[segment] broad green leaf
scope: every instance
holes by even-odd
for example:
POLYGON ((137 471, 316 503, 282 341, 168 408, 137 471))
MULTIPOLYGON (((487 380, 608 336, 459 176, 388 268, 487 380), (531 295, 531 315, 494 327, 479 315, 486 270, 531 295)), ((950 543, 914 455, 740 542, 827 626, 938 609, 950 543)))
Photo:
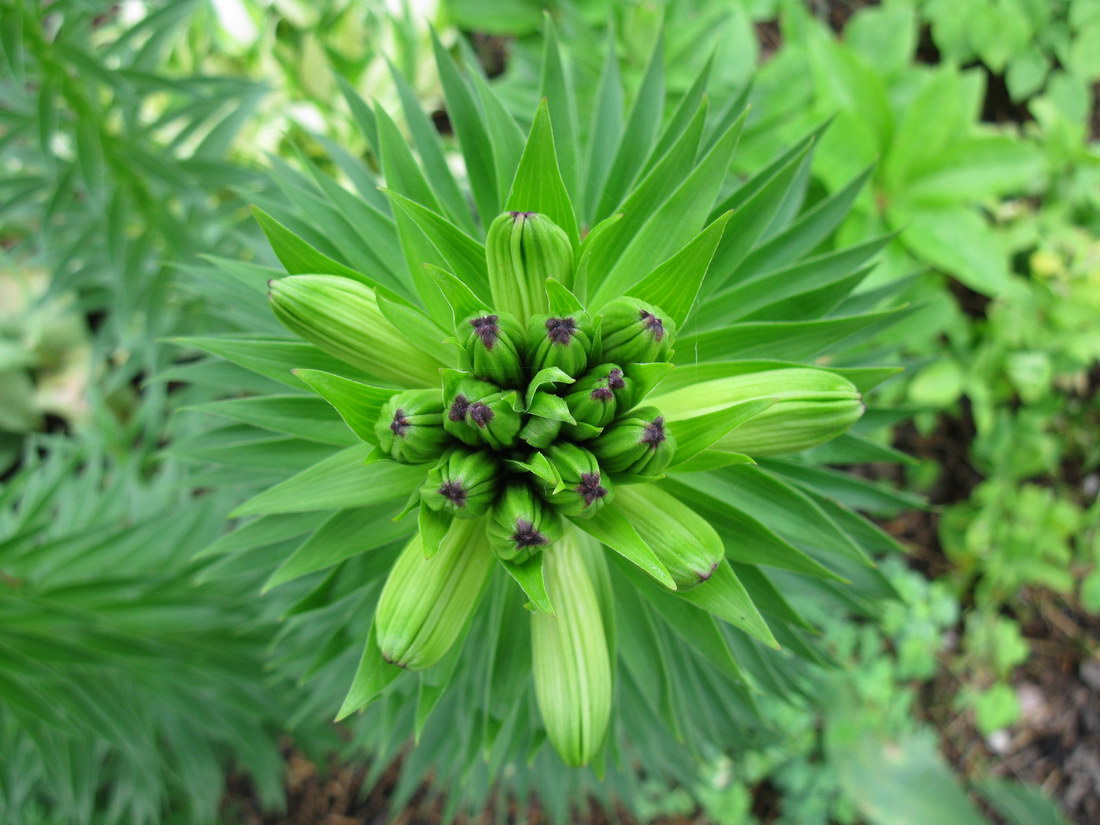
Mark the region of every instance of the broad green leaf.
POLYGON ((381 286, 374 280, 323 254, 259 207, 252 206, 253 214, 265 233, 274 252, 289 274, 326 274, 347 277, 377 289, 381 286))
POLYGON ((369 444, 376 445, 377 441, 374 430, 381 409, 398 390, 375 387, 320 370, 296 369, 293 374, 332 406, 355 435, 369 444))
MULTIPOLYGON (((648 218, 602 282, 593 303, 600 306, 601 296, 605 302, 638 282, 640 272, 646 271, 649 262, 666 258, 696 235, 703 226, 730 166, 732 156, 739 139, 743 121, 738 120, 722 137, 664 203, 648 218)), ((663 167, 659 164, 654 175, 663 167)), ((619 225, 628 223, 626 218, 619 225)))
POLYGON ((470 209, 448 165, 437 130, 425 113, 415 93, 401 72, 389 62, 391 77, 399 96, 404 116, 429 182, 438 200, 445 208, 449 217, 457 223, 467 234, 474 234, 475 228, 470 209))
POLYGON ((850 347, 885 329, 911 312, 911 308, 903 307, 898 309, 811 321, 777 322, 741 322, 723 329, 682 337, 677 342, 676 363, 691 360, 711 361, 725 359, 741 359, 765 355, 780 359, 797 359, 808 360, 829 351, 835 351, 843 345, 850 347))
POLYGON ((195 555, 194 559, 199 559, 242 552, 279 543, 311 532, 323 522, 326 514, 315 512, 263 516, 248 522, 238 527, 233 531, 222 536, 195 555))
POLYGON ((675 590, 676 586, 670 574, 651 549, 623 514, 612 504, 583 519, 573 519, 574 523, 581 529, 640 568, 670 590, 675 590))
POLYGON ((737 208, 727 226, 712 262, 712 277, 708 283, 712 291, 728 283, 734 271, 747 257, 774 219, 788 192, 803 160, 812 147, 812 143, 798 153, 749 199, 737 208))
POLYGON ((446 52, 433 29, 432 42, 436 62, 444 92, 448 114, 457 136, 467 168, 468 176, 483 226, 487 225, 501 212, 494 149, 482 118, 481 112, 466 81, 462 77, 453 58, 446 52))
POLYGON ((377 125, 379 138, 379 149, 387 188, 435 212, 441 211, 441 207, 424 173, 414 157, 407 141, 381 105, 376 104, 375 120, 377 125))
POLYGON ((209 413, 261 428, 306 439, 339 446, 349 446, 355 442, 354 436, 334 413, 332 408, 321 399, 303 395, 272 395, 244 398, 236 398, 185 407, 180 409, 209 413))
POLYGON ((386 461, 364 464, 371 448, 365 444, 340 451, 249 499, 232 512, 233 517, 361 507, 404 499, 425 477, 426 467, 386 461))
POLYGON ((831 282, 850 274, 869 261, 895 237, 891 233, 854 246, 812 257, 770 273, 755 274, 750 278, 748 268, 742 270, 747 279, 717 293, 701 304, 693 322, 703 329, 724 326, 769 304, 822 284, 831 282))
POLYGON ((804 466, 776 459, 769 459, 760 463, 762 467, 799 485, 841 502, 851 508, 881 515, 893 515, 904 510, 925 508, 926 504, 921 497, 894 489, 884 484, 867 481, 839 471, 804 466))
POLYGON ((371 702, 403 672, 403 668, 385 661, 378 648, 376 632, 372 623, 363 653, 357 668, 352 685, 337 714, 335 721, 339 721, 365 707, 371 702))
POLYGON ((849 275, 811 289, 791 295, 766 305, 744 316, 743 321, 787 321, 810 320, 830 315, 868 276, 874 267, 870 264, 849 275))
MULTIPOLYGON (((468 285, 477 294, 488 294, 488 285, 484 245, 470 237, 437 213, 396 193, 386 191, 395 207, 409 216, 423 232, 447 262, 451 271, 468 285)), ((432 288, 438 291, 432 283, 432 288)))
POLYGON ((794 609, 776 586, 757 566, 731 562, 731 566, 748 591, 754 602, 764 615, 813 632, 813 626, 808 622, 794 609))
POLYGON ((732 271, 728 280, 735 283, 784 266, 813 250, 838 227, 850 212, 856 198, 862 190, 874 168, 869 167, 844 187, 821 201, 805 212, 788 228, 770 238, 752 250, 732 271))
POLYGON ((674 594, 655 586, 628 565, 622 564, 618 567, 630 579, 633 586, 643 595, 672 631, 709 661, 723 674, 736 681, 745 681, 744 674, 730 652, 729 646, 714 618, 706 610, 688 603, 674 594))
POLYGON ((721 489, 711 490, 708 481, 714 474, 680 475, 661 482, 661 486, 688 504, 712 523, 724 537, 727 556, 731 561, 754 565, 766 565, 821 578, 843 580, 839 576, 797 548, 751 515, 751 502, 745 505, 745 510, 736 508, 737 496, 733 494, 724 495, 721 489))
POLYGON ((522 565, 502 560, 501 562, 505 569, 520 586, 532 604, 541 612, 553 615, 554 609, 546 588, 543 572, 543 554, 540 553, 522 565))
POLYGON ((675 322, 678 328, 682 328, 693 307, 712 258, 727 223, 732 213, 726 213, 715 220, 677 253, 652 271, 639 283, 625 294, 659 305, 675 322))
POLYGON ((654 142, 663 111, 665 95, 663 50, 665 44, 663 31, 657 39, 640 87, 632 105, 631 112, 621 136, 612 165, 602 187, 595 217, 608 216, 630 188, 654 142))
POLYGON ((740 629, 769 646, 778 649, 778 643, 747 592, 728 562, 723 561, 707 581, 694 588, 684 591, 677 591, 677 596, 740 629))
POLYGON ((468 316, 489 311, 487 303, 477 296, 468 285, 449 272, 429 264, 427 268, 451 308, 455 325, 468 316))
POLYGON ((555 136, 551 125, 548 102, 544 99, 539 106, 505 206, 507 210, 537 212, 545 214, 565 230, 575 249, 580 245, 576 218, 566 185, 558 166, 558 156, 555 150, 555 136))
POLYGON ((595 214, 603 184, 615 155, 615 149, 620 141, 623 125, 623 95, 619 71, 614 22, 610 20, 603 55, 603 63, 590 125, 584 179, 584 222, 590 226, 595 219, 595 214))
POLYGON ((680 464, 689 460, 747 421, 774 405, 775 399, 767 398, 746 401, 699 416, 670 422, 669 429, 676 437, 676 452, 669 472, 675 472, 680 464))
POLYGON ((282 584, 335 565, 349 558, 375 549, 408 536, 414 528, 406 522, 392 522, 392 507, 382 506, 340 510, 334 513, 274 571, 262 588, 265 592, 282 584))
POLYGON ((284 338, 178 338, 173 341, 179 345, 198 348, 259 374, 297 389, 301 389, 302 383, 291 372, 298 368, 314 369, 365 378, 365 374, 308 343, 284 338))
POLYGON ((525 143, 525 137, 515 119, 493 89, 482 76, 480 72, 470 72, 469 77, 476 88, 485 116, 485 125, 492 144, 497 176, 499 203, 503 203, 506 199, 511 182, 514 178, 525 143))
MULTIPOLYGON (((563 63, 556 28, 551 16, 547 14, 546 19, 540 86, 540 97, 548 102, 549 108, 547 118, 553 122, 555 135, 550 144, 556 147, 557 160, 555 165, 560 169, 560 176, 567 191, 566 200, 571 200, 582 215, 584 206, 579 180, 579 142, 576 99, 568 67, 563 63)), ((574 230, 570 234, 576 248, 577 240, 575 235, 576 217, 572 219, 574 230)), ((569 232, 568 226, 558 223, 569 232)), ((569 211, 573 217, 573 207, 569 211)))

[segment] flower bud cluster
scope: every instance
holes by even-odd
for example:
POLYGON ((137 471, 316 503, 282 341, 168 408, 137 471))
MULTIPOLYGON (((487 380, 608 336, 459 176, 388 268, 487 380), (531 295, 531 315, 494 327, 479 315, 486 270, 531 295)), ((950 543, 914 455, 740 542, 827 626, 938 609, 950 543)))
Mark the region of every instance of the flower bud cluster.
POLYGON ((382 406, 374 430, 379 451, 397 462, 431 465, 419 493, 419 505, 446 518, 473 519, 490 513, 488 535, 496 555, 506 562, 523 565, 562 535, 562 517, 589 517, 613 499, 615 478, 657 477, 672 459, 676 443, 661 412, 653 407, 635 408, 645 391, 633 368, 670 358, 675 328, 659 307, 633 298, 618 298, 593 316, 576 304, 565 312, 545 298, 547 276, 567 284, 573 259, 568 239, 547 217, 530 213, 505 213, 491 227, 488 249, 492 292, 502 306, 466 314, 456 320, 455 338, 459 369, 442 369, 442 390, 412 390, 396 393, 382 406))

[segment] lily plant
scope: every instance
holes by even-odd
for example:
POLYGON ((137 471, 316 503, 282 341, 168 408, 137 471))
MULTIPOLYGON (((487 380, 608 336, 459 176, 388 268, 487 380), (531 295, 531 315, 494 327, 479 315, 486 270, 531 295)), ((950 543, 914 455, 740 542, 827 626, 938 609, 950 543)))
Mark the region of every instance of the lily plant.
POLYGON ((735 179, 730 165, 748 118, 746 96, 710 102, 705 72, 675 106, 666 104, 660 43, 628 108, 611 48, 591 107, 577 105, 571 60, 548 30, 538 99, 528 122, 517 122, 475 65, 461 66, 437 39, 434 44, 446 111, 462 164, 449 163, 448 146, 399 76, 404 132, 387 111, 349 94, 348 102, 372 149, 376 169, 334 154, 352 192, 303 158, 305 174, 279 162, 271 172, 285 197, 262 200, 255 213, 285 271, 217 260, 217 279, 239 284, 249 301, 267 300, 290 339, 250 312, 244 333, 188 342, 263 377, 254 394, 204 406, 231 421, 236 438, 215 439, 203 455, 226 464, 263 444, 265 473, 285 454, 283 477, 236 508, 242 523, 219 547, 239 552, 300 535, 268 582, 312 581, 304 602, 336 630, 318 638, 314 674, 358 658, 340 718, 385 699, 396 702, 386 724, 421 735, 444 695, 457 692, 476 732, 461 724, 439 736, 491 748, 507 730, 506 759, 537 751, 546 739, 567 766, 603 765, 662 724, 677 734, 733 743, 753 714, 753 691, 788 689, 785 667, 823 661, 798 602, 865 610, 891 592, 870 557, 897 545, 848 507, 894 498, 890 492, 819 465, 900 460, 898 454, 866 434, 890 419, 879 416, 861 429, 865 392, 896 372, 846 355, 905 312, 886 308, 893 287, 859 288, 887 240, 839 248, 833 236, 866 177, 827 198, 812 201, 807 184, 815 134, 784 150, 753 178, 735 179), (355 615, 333 614, 355 593, 355 615))

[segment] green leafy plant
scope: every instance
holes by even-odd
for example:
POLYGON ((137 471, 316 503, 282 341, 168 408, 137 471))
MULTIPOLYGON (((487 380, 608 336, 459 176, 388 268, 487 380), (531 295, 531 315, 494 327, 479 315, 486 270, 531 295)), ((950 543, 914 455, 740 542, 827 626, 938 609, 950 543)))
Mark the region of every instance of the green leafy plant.
MULTIPOLYGON (((136 464, 120 465, 92 449, 60 439, 38 439, 16 473, 0 487, 0 617, 4 627, 0 649, 0 818, 7 822, 156 823, 171 815, 184 822, 214 822, 229 770, 242 771, 252 779, 265 804, 278 808, 283 798, 281 757, 277 740, 294 705, 289 681, 267 673, 264 658, 275 619, 241 597, 232 580, 195 584, 208 563, 189 558, 215 536, 225 505, 215 497, 191 498, 172 469, 145 480, 136 464)), ((302 745, 324 741, 303 727, 302 745)))
MULTIPOLYGON (((852 295, 879 245, 833 251, 829 241, 858 188, 810 202, 795 181, 814 144, 812 135, 781 154, 756 175, 739 181, 728 172, 745 117, 736 104, 709 118, 704 75, 677 106, 665 112, 660 46, 628 111, 620 111, 617 58, 609 54, 597 109, 579 109, 572 93, 574 69, 550 29, 540 83, 544 101, 524 131, 474 66, 464 73, 437 41, 437 64, 466 171, 466 192, 443 162, 440 141, 417 106, 402 106, 413 150, 383 107, 353 107, 382 167, 383 190, 366 169, 347 169, 357 193, 280 163, 271 172, 288 197, 261 201, 257 216, 287 273, 221 259, 202 282, 240 283, 239 300, 257 303, 267 289, 276 317, 305 341, 278 335, 271 321, 256 319, 253 335, 184 340, 216 357, 189 366, 191 379, 258 387, 260 394, 204 406, 233 422, 175 449, 218 463, 221 483, 279 479, 236 509, 245 522, 210 552, 226 551, 226 564, 271 564, 273 540, 302 536, 273 572, 267 586, 309 585, 298 622, 283 642, 315 637, 306 670, 327 680, 352 679, 340 715, 367 708, 358 730, 383 755, 414 731, 421 740, 407 783, 430 765, 441 781, 468 772, 469 754, 488 753, 487 780, 507 762, 521 792, 553 787, 560 806, 588 791, 629 796, 632 770, 601 787, 555 769, 544 755, 527 771, 519 757, 549 740, 571 765, 638 752, 654 771, 681 772, 652 747, 679 729, 690 754, 702 742, 743 743, 758 722, 748 684, 782 692, 793 657, 819 658, 789 595, 868 609, 892 592, 868 555, 896 545, 845 506, 896 511, 913 501, 796 456, 832 438, 834 462, 897 457, 858 434, 843 434, 861 413, 861 394, 896 370, 843 364, 842 356, 905 312, 881 308, 892 289, 852 295)), ((488 791, 470 781, 467 796, 488 791)))

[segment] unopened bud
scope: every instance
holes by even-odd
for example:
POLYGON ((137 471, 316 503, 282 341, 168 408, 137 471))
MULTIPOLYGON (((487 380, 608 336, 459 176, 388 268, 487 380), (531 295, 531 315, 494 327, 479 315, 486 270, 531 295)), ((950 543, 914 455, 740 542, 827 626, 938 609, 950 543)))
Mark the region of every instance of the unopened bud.
POLYGON ((373 289, 359 282, 345 277, 326 275, 296 275, 269 281, 269 300, 275 316, 290 330, 329 354, 378 378, 401 386, 438 385, 440 364, 418 350, 405 344, 402 334, 381 314, 373 289))
POLYGON ((624 365, 634 363, 648 363, 668 360, 676 332, 674 322, 658 307, 635 298, 623 297, 610 302, 602 311, 602 358, 624 365))
POLYGON ((566 286, 570 285, 572 279, 573 251, 567 233, 546 216, 538 213, 513 211, 504 213, 494 220, 487 231, 486 256, 491 294, 495 305, 524 322, 533 315, 547 312, 548 306, 544 285, 548 278, 554 278, 566 286))
POLYGON ((629 408, 629 399, 633 396, 632 382, 616 364, 607 363, 595 367, 569 388, 565 400, 571 414, 579 426, 564 425, 563 429, 572 439, 583 440, 594 437, 615 419, 617 413, 629 408))
POLYGON ((461 347, 460 366, 477 378, 495 383, 500 387, 515 388, 523 385, 523 354, 521 348, 523 344, 523 328, 513 316, 501 312, 471 315, 458 324, 458 339, 461 347))
POLYGON ((514 391, 504 392, 492 384, 474 379, 464 379, 455 383, 446 400, 442 423, 446 431, 470 446, 488 446, 497 450, 515 445, 522 424, 522 416, 515 410, 516 398, 514 391))
POLYGON ((544 498, 560 513, 571 516, 585 516, 593 514, 612 499, 613 493, 610 480, 603 476, 597 460, 591 452, 574 444, 558 443, 546 450, 545 454, 562 480, 563 488, 555 492, 553 486, 540 479, 540 485, 544 498))
POLYGON ((549 447, 558 437, 563 425, 559 420, 534 415, 530 415, 519 434, 520 438, 530 446, 538 449, 549 447))
POLYGON ((380 448, 396 461, 413 464, 430 462, 438 459, 449 439, 443 427, 443 405, 439 390, 409 390, 394 395, 381 409, 374 431, 380 448))
POLYGON ((496 495, 500 466, 494 455, 487 451, 474 451, 459 447, 449 451, 429 473, 421 491, 421 499, 430 509, 462 518, 476 518, 488 512, 496 495))
POLYGON ((547 367, 557 367, 571 377, 577 377, 585 371, 592 348, 594 330, 587 316, 583 312, 560 316, 537 315, 528 320, 526 340, 529 370, 533 374, 547 367))
POLYGON ((511 482, 506 486, 503 494, 494 508, 489 530, 490 543, 497 556, 506 561, 523 564, 560 537, 562 529, 560 516, 548 507, 526 482, 511 482))
POLYGON ((456 641, 476 608, 493 567, 493 556, 484 545, 484 526, 480 522, 455 520, 434 556, 426 557, 419 533, 407 544, 392 567, 379 599, 374 621, 379 650, 387 661, 414 670, 425 669, 439 662, 456 641))
POLYGON ((675 453, 675 440, 661 412, 656 407, 643 407, 635 410, 608 427, 590 446, 603 468, 608 472, 638 475, 656 475, 663 471, 669 464, 675 453))
POLYGON ((612 694, 611 662, 598 595, 575 535, 568 534, 545 554, 544 573, 547 591, 554 606, 554 615, 532 614, 532 665, 536 699, 548 738, 564 762, 570 766, 580 766, 592 760, 599 751, 605 737, 610 717, 612 694))
POLYGON ((775 404, 727 434, 714 445, 715 449, 765 456, 793 453, 820 445, 846 432, 861 416, 864 409, 858 389, 847 379, 830 371, 811 368, 785 368, 751 373, 706 381, 656 397, 652 400, 673 420, 698 416, 746 401, 763 398, 777 399, 775 404))

